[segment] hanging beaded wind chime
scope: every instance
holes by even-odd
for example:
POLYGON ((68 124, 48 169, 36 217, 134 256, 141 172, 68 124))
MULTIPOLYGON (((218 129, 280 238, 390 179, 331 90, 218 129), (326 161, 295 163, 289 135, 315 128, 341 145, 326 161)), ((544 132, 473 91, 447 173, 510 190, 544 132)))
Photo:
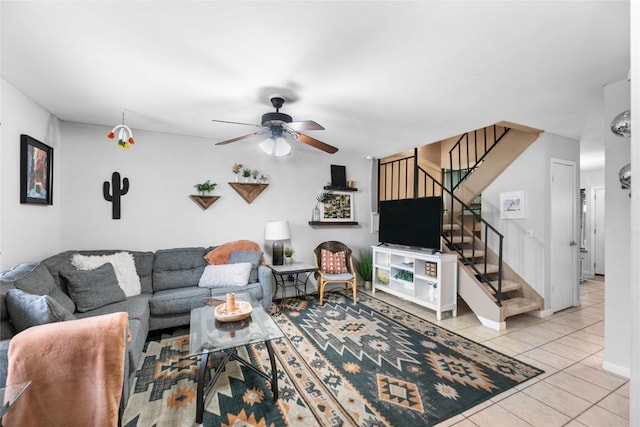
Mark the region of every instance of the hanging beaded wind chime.
POLYGON ((122 124, 115 126, 108 135, 108 139, 114 139, 117 131, 118 133, 118 138, 117 145, 124 149, 129 149, 135 142, 130 128, 124 124, 124 111, 122 114, 122 124))

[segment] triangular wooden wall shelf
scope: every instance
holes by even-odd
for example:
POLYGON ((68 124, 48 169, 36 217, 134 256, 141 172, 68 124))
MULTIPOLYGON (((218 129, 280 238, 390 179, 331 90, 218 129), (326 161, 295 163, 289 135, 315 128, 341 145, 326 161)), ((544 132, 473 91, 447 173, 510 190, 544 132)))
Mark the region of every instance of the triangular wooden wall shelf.
POLYGON ((242 183, 230 182, 229 185, 249 204, 257 198, 269 185, 265 183, 242 183))
POLYGON ((200 205, 205 210, 218 200, 220 196, 208 196, 194 195, 190 195, 190 198, 200 205))

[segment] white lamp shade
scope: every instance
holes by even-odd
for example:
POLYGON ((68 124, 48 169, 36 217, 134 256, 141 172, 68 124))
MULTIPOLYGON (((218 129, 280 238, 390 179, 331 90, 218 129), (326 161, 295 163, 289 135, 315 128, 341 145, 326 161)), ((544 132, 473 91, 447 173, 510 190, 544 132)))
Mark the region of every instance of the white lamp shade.
POLYGON ((289 143, 282 137, 275 138, 277 139, 268 138, 259 144, 259 147, 266 153, 275 157, 281 157, 289 155, 291 152, 291 147, 289 143))
POLYGON ((278 220, 276 221, 267 221, 265 229, 265 240, 285 240, 290 239, 290 231, 288 221, 284 220, 278 220))

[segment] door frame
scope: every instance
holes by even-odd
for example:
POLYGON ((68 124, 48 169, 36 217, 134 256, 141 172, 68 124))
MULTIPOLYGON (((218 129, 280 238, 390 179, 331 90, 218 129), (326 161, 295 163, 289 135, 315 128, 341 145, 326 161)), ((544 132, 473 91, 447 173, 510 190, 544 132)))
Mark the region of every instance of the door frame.
MULTIPOLYGON (((596 208, 596 193, 600 191, 602 192, 601 205, 604 212, 600 213, 603 215, 602 227, 598 231, 605 239, 604 234, 605 230, 604 223, 606 220, 606 208, 604 195, 606 194, 604 186, 599 186, 595 187, 592 187, 592 220, 590 225, 591 243, 592 264, 590 269, 595 277, 597 273, 596 263, 598 254, 597 238, 594 232, 596 229, 597 220, 596 215, 598 211, 596 208)), ((604 249, 604 239, 600 249, 603 253, 601 269, 605 274, 604 249)))
MULTIPOLYGON (((553 221, 553 217, 551 199, 553 180, 554 164, 558 164, 568 166, 573 168, 573 172, 571 180, 573 199, 573 220, 572 241, 577 243, 572 247, 573 253, 572 260, 572 264, 570 268, 571 273, 572 292, 573 306, 580 306, 579 293, 579 277, 578 273, 579 263, 579 250, 578 237, 579 220, 578 216, 579 192, 577 165, 575 161, 551 157, 549 165, 549 208, 550 220, 553 221)), ((553 312, 557 311, 554 305, 553 297, 554 293, 552 288, 553 284, 552 276, 553 272, 551 264, 549 266, 549 275, 550 285, 549 294, 551 298, 549 307, 553 312)), ((552 222, 549 222, 549 234, 553 232, 552 222)), ((552 253, 551 235, 549 241, 549 252, 552 253)))

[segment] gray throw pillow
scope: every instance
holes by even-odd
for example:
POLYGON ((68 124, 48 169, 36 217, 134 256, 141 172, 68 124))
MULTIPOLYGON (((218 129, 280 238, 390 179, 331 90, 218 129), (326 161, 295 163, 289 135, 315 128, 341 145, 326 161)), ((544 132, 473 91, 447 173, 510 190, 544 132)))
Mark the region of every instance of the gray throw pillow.
POLYGON ((72 320, 76 317, 49 295, 37 295, 28 293, 18 289, 12 289, 7 292, 6 297, 7 308, 16 332, 20 332, 30 327, 50 323, 67 320, 72 320))
POLYGON ((229 264, 240 263, 251 263, 252 266, 249 278, 249 283, 253 283, 258 281, 258 267, 261 261, 264 252, 258 251, 232 251, 230 253, 228 262, 229 264))
POLYGON ((111 263, 106 263, 101 266, 93 270, 75 270, 61 271, 60 274, 66 281, 69 292, 77 307, 77 311, 84 312, 89 311, 110 304, 125 301, 126 297, 124 291, 120 287, 113 267, 111 263))
POLYGON ((31 294, 42 295, 50 295, 59 303, 69 311, 74 313, 75 309, 75 305, 71 298, 62 291, 56 284, 54 279, 48 269, 44 264, 38 264, 30 273, 23 276, 15 281, 15 287, 31 294))

